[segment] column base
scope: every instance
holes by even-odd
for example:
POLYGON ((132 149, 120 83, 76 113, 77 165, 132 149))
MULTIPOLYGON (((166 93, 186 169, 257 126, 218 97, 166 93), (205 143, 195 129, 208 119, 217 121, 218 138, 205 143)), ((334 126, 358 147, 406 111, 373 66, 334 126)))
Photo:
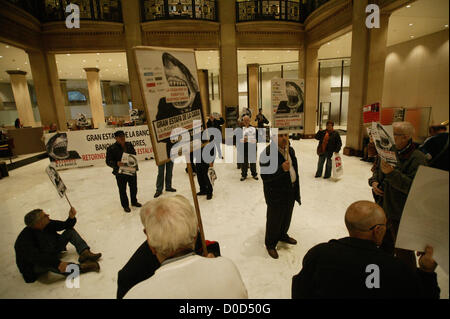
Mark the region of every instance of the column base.
POLYGON ((349 147, 345 147, 343 151, 343 154, 348 156, 352 156, 361 157, 363 156, 363 151, 361 150, 356 150, 352 148, 349 147))

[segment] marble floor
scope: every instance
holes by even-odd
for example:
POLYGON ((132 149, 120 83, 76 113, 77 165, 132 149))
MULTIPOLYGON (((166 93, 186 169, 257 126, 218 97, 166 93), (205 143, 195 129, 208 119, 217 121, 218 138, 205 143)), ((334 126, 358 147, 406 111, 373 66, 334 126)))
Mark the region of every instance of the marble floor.
MULTIPOLYGON (((219 241, 222 255, 232 259, 238 267, 248 291, 249 298, 291 298, 291 277, 300 271, 303 257, 310 248, 319 243, 347 235, 344 220, 345 209, 353 202, 359 200, 373 200, 367 181, 371 165, 355 157, 343 156, 344 175, 339 181, 314 178, 317 160, 315 140, 291 141, 299 160, 302 206, 295 206, 289 234, 300 242, 297 246, 278 245, 279 259, 275 260, 267 255, 264 244, 266 204, 264 200, 262 182, 250 179, 240 182, 240 171, 236 169, 236 164, 215 163, 217 177, 213 199, 208 202, 204 196, 199 198, 199 202, 206 239, 219 241)), ((120 204, 116 182, 109 167, 91 167, 60 171, 61 176, 68 189, 67 196, 78 212, 76 228, 95 252, 103 252, 100 272, 84 274, 80 277, 80 288, 67 289, 63 278, 57 275, 49 274, 33 284, 25 283, 15 264, 14 241, 24 226, 23 218, 26 213, 35 208, 42 208, 54 219, 66 220, 69 207, 65 199, 59 197, 44 170, 49 163, 47 158, 10 172, 10 176, 0 180, 0 270, 0 298, 115 298, 117 285, 117 274, 140 244, 145 240, 138 209, 132 209, 132 214, 125 214, 120 204)), ((154 160, 141 162, 138 177, 138 199, 142 204, 154 198, 157 169, 154 160)), ((173 185, 177 190, 177 194, 181 194, 192 200, 189 180, 184 164, 176 164, 174 168, 173 185)), ((448 298, 448 276, 438 267, 438 279, 441 289, 441 298, 448 298)), ((69 244, 63 261, 75 261, 77 257, 74 247, 69 244)))

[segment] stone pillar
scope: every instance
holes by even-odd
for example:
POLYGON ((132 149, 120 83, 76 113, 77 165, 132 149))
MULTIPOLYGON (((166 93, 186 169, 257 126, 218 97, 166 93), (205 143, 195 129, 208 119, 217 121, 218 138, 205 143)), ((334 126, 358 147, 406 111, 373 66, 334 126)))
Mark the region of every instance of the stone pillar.
POLYGON ((102 83, 103 91, 104 96, 106 105, 110 105, 113 104, 112 92, 110 84, 112 82, 108 80, 102 80, 101 83, 102 83))
POLYGON ((120 91, 121 100, 121 104, 128 104, 128 94, 126 85, 119 85, 120 91))
POLYGON ((211 110, 209 98, 209 91, 208 74, 208 70, 204 69, 200 69, 202 70, 197 70, 200 93, 202 105, 202 111, 204 115, 205 119, 205 123, 206 125, 207 118, 211 112, 211 110))
POLYGON ((218 1, 218 7, 220 26, 220 78, 221 112, 225 118, 226 114, 226 106, 239 106, 238 80, 238 75, 237 52, 236 39, 235 24, 236 16, 235 1, 218 1))
POLYGON ((61 79, 60 81, 61 91, 64 101, 64 106, 69 106, 68 92, 67 89, 67 80, 65 79, 61 79))
POLYGON ((258 113, 258 101, 259 97, 258 92, 258 78, 259 64, 248 64, 247 67, 247 82, 248 106, 252 113, 252 116, 251 121, 253 121, 258 113))
POLYGON ((92 115, 92 122, 94 128, 100 128, 104 127, 105 123, 104 109, 102 103, 102 95, 100 86, 99 73, 99 68, 85 68, 88 85, 89 94, 90 102, 90 107, 92 115))
POLYGON ((140 20, 141 21, 139 0, 127 0, 126 6, 122 4, 122 11, 125 34, 127 63, 132 105, 134 109, 144 110, 144 104, 139 83, 138 73, 135 66, 135 60, 134 55, 131 49, 135 46, 142 45, 142 40, 140 20))
POLYGON ((358 156, 362 154, 363 127, 363 118, 362 109, 364 105, 370 104, 382 101, 384 75, 385 63, 387 48, 386 49, 389 14, 380 14, 380 28, 368 29, 365 24, 367 15, 365 9, 369 0, 353 1, 352 49, 351 54, 352 63, 350 77, 349 101, 348 112, 346 145, 344 149, 344 155, 356 155, 358 156))
POLYGON ((58 76, 58 73, 55 55, 46 53, 41 51, 27 51, 36 93, 36 97, 42 125, 45 126, 49 126, 53 123, 56 123, 59 131, 67 131, 67 125, 64 105, 66 106, 62 92, 62 86, 58 76))
POLYGON ((318 69, 318 47, 307 47, 305 51, 305 67, 304 71, 305 77, 305 91, 304 120, 304 138, 312 138, 315 133, 316 120, 318 104, 318 82, 319 78, 318 69))
POLYGON ((16 106, 18 112, 18 116, 23 126, 36 126, 28 87, 28 85, 25 75, 26 77, 27 72, 14 70, 9 70, 11 71, 6 71, 10 77, 12 89, 16 106))

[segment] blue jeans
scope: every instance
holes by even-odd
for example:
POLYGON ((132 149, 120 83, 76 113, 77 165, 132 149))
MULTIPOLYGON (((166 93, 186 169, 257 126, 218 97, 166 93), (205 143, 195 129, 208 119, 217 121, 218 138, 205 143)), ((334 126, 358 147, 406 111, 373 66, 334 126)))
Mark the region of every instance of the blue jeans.
POLYGON ((318 177, 322 176, 323 166, 326 160, 326 166, 325 173, 324 177, 327 178, 331 176, 332 162, 332 157, 333 153, 327 153, 327 152, 320 155, 319 156, 317 171, 315 176, 318 177))
POLYGON ((157 177, 156 186, 157 191, 162 192, 164 184, 164 170, 166 169, 165 179, 166 189, 170 189, 172 186, 172 179, 173 163, 174 162, 170 161, 166 163, 158 166, 158 173, 157 177))

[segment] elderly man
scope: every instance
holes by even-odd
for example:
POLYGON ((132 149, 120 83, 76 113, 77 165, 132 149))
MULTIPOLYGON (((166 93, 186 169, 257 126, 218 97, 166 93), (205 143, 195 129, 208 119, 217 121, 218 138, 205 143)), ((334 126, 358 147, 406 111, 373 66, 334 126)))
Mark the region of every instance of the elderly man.
MULTIPOLYGON (((253 179, 258 180, 257 174, 256 163, 256 154, 257 132, 254 126, 250 126, 250 117, 247 115, 243 117, 243 122, 244 126, 242 128, 243 132, 243 138, 240 143, 243 143, 243 150, 241 148, 241 152, 243 151, 243 162, 241 166, 241 181, 244 181, 247 177, 248 167, 250 161, 250 168, 253 179)), ((242 155, 238 157, 238 161, 242 159, 242 155)))
POLYGON ((294 245, 298 242, 287 234, 290 224, 295 201, 301 205, 298 167, 297 160, 294 149, 288 145, 288 135, 281 132, 278 136, 274 136, 272 142, 261 154, 260 159, 261 175, 264 187, 264 194, 267 205, 267 217, 266 224, 265 243, 268 253, 272 258, 277 259, 278 255, 276 250, 276 246, 279 241, 294 245), (271 153, 271 150, 277 150, 277 153, 271 153))
POLYGON ((193 207, 185 197, 179 196, 158 198, 146 203, 141 210, 141 221, 145 228, 148 246, 161 264, 153 276, 132 288, 127 294, 126 298, 187 299, 197 299, 224 298, 228 299, 247 298, 247 292, 238 270, 232 261, 224 257, 210 258, 203 257, 195 254, 194 250, 198 226, 197 218, 193 207))
POLYGON ((114 169, 112 173, 116 176, 116 180, 118 186, 121 204, 126 214, 131 212, 127 195, 126 188, 127 182, 130 189, 131 202, 132 206, 139 207, 143 206, 137 201, 137 179, 136 172, 128 173, 123 173, 120 171, 120 167, 126 165, 122 160, 123 153, 126 153, 136 155, 136 152, 131 142, 126 142, 124 131, 120 130, 114 133, 116 142, 107 148, 106 159, 106 164, 114 169))
POLYGON ((66 246, 69 242, 75 246, 79 256, 80 268, 80 272, 99 271, 100 267, 96 261, 101 257, 101 253, 95 254, 91 252, 89 247, 77 232, 73 228, 76 222, 76 210, 72 207, 69 212, 69 216, 66 221, 62 221, 50 220, 48 215, 41 209, 37 209, 33 210, 26 215, 24 219, 26 226, 19 235, 15 243, 16 261, 18 267, 24 278, 25 282, 30 283, 35 281, 41 275, 49 271, 64 275, 71 274, 65 270, 70 263, 60 261, 60 252, 66 250, 66 246), (56 232, 65 230, 61 235, 56 232))
POLYGON ((433 247, 426 247, 419 260, 420 267, 413 270, 395 257, 390 255, 378 248, 381 243, 386 232, 386 217, 382 208, 378 205, 368 201, 358 201, 349 206, 345 215, 345 223, 350 236, 317 245, 308 251, 303 260, 303 267, 299 274, 295 275, 292 282, 292 298, 425 298, 439 298, 440 290, 437 283, 437 277, 434 271, 437 265, 432 257, 433 247))
MULTIPOLYGON (((393 125, 393 130, 398 161, 396 168, 379 158, 378 157, 373 174, 369 180, 369 184, 372 188, 373 192, 376 196, 378 204, 383 207, 388 219, 388 230, 384 239, 382 247, 388 253, 394 253, 395 242, 402 214, 408 195, 411 186, 416 173, 420 165, 427 165, 426 157, 423 153, 415 149, 412 139, 414 132, 414 128, 410 122, 395 122, 393 125)), ((416 260, 413 252, 400 249, 397 249, 395 252, 399 258, 409 264, 412 268, 416 268, 416 260)))

